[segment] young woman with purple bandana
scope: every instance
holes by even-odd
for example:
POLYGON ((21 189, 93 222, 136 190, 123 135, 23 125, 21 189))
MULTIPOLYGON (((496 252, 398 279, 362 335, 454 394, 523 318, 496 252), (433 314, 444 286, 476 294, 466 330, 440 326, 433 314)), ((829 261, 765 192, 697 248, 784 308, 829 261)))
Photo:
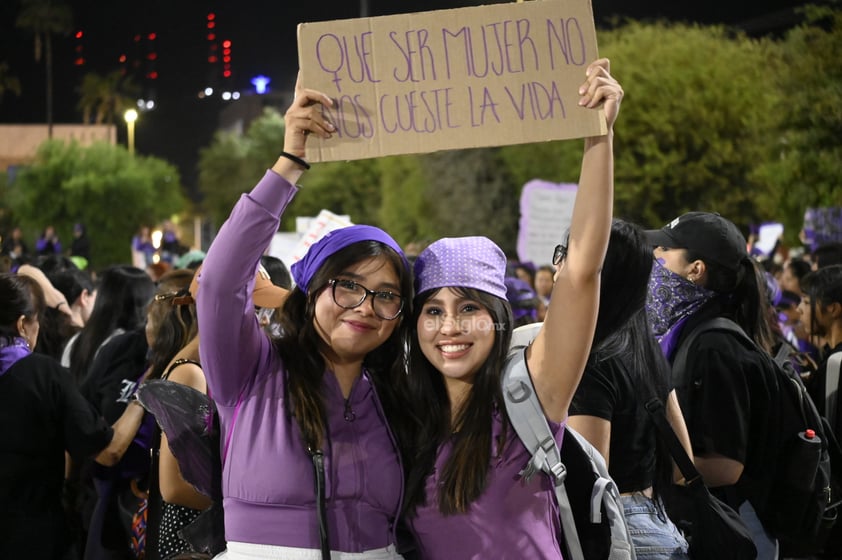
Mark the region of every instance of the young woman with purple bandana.
MULTIPOLYGON (((553 488, 547 477, 536 477, 527 483, 517 475, 531 458, 508 422, 501 390, 501 377, 512 331, 512 312, 506 298, 506 259, 499 247, 484 236, 437 240, 421 253, 415 263, 417 295, 410 354, 410 383, 414 403, 425 413, 410 462, 407 517, 422 559, 560 559, 559 521, 553 488)), ((546 321, 525 355, 529 371, 557 441, 561 442, 568 407, 589 355, 599 304, 600 272, 611 225, 613 193, 613 127, 624 91, 610 74, 607 59, 592 62, 579 92, 583 108, 604 110, 609 134, 586 139, 579 189, 573 213, 567 256, 559 268, 546 321)))
POLYGON ((773 343, 766 312, 765 282, 759 268, 746 252, 746 241, 736 226, 718 214, 692 211, 679 217, 660 229, 647 232, 650 244, 656 247, 646 306, 648 317, 665 356, 672 364, 682 340, 709 318, 726 317, 737 323, 756 344, 749 349, 734 332, 705 331, 689 346, 686 372, 673 372, 673 381, 690 436, 697 468, 714 493, 740 513, 752 533, 760 560, 777 559, 777 541, 764 529, 751 503, 764 503, 771 491, 774 457, 776 384, 767 367, 768 354, 773 343))
POLYGON ((408 408, 403 389, 405 382, 405 327, 401 317, 413 295, 410 267, 397 243, 383 231, 366 225, 337 229, 311 246, 301 261, 290 267, 296 285, 281 308, 281 336, 273 341, 263 332, 254 311, 253 293, 255 273, 260 258, 277 230, 281 214, 297 192, 296 182, 309 165, 303 160, 308 134, 329 138, 335 127, 323 117, 322 105, 333 105, 327 95, 296 86, 296 97, 285 116, 286 132, 282 155, 252 191, 242 196, 210 248, 198 278, 197 311, 201 334, 200 355, 211 396, 217 405, 221 431, 223 466, 222 491, 228 549, 221 557, 231 560, 263 558, 306 559, 396 559, 396 526, 404 491, 400 445, 408 441, 402 424, 408 408))

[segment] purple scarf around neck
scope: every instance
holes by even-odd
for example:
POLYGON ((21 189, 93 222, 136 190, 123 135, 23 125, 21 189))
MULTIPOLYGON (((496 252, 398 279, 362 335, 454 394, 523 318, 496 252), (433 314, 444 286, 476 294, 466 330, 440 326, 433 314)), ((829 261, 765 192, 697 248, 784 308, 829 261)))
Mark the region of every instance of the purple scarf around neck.
POLYGON ((21 337, 14 337, 10 343, 0 348, 0 376, 4 375, 16 362, 30 354, 31 350, 26 340, 21 337))
POLYGON ((717 295, 716 292, 701 287, 666 268, 662 259, 657 259, 653 264, 652 273, 649 281, 646 305, 646 312, 654 333, 667 359, 671 359, 683 326, 690 317, 717 295))

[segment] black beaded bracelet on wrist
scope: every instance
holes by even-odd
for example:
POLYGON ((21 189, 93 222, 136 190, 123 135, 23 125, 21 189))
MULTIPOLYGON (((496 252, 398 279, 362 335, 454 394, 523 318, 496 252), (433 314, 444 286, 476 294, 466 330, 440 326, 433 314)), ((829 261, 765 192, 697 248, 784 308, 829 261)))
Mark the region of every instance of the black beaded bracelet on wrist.
POLYGON ((311 167, 311 165, 303 159, 299 157, 284 151, 282 151, 280 155, 292 161, 306 170, 309 170, 311 167))

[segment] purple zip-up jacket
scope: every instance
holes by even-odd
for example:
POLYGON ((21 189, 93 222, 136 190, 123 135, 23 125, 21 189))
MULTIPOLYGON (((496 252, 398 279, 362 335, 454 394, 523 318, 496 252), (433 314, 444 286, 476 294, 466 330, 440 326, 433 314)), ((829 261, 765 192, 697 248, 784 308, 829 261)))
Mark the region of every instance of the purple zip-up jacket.
MULTIPOLYGON (((222 434, 224 511, 227 541, 319 549, 313 466, 285 396, 286 368, 255 317, 252 296, 255 272, 260 257, 277 230, 280 216, 298 189, 273 171, 269 171, 251 192, 242 196, 210 247, 200 273, 197 301, 201 338, 200 353, 211 396, 217 404, 222 434)), ((403 494, 402 469, 396 445, 370 380, 365 371, 355 383, 346 402, 332 372, 326 370, 322 388, 328 420, 324 449, 325 459, 328 530, 331 550, 356 553, 395 544, 395 524, 403 494)))

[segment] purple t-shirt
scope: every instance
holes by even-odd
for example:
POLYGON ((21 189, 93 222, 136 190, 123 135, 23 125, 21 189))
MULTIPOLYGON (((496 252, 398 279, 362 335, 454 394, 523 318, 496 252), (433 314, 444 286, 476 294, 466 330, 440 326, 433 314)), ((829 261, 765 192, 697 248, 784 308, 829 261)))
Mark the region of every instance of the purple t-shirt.
MULTIPOLYGON (((298 189, 270 170, 250 193, 241 197, 207 253, 200 275, 197 297, 201 360, 212 397, 218 406, 224 456, 222 483, 227 541, 306 548, 320 548, 312 463, 289 408, 285 388, 287 372, 276 350, 257 322, 252 297, 255 272, 259 259, 278 227, 279 217, 298 189)), ((357 552, 385 547, 395 542, 394 521, 398 514, 403 490, 402 470, 397 449, 371 381, 365 373, 355 382, 346 404, 333 372, 326 371, 322 387, 327 419, 325 454, 327 517, 331 550, 357 552), (354 411, 350 421, 345 418, 346 407, 354 411)))
MULTIPOLYGON (((446 443, 439 449, 433 474, 426 481, 427 504, 418 508, 417 515, 408 521, 419 547, 422 559, 429 560, 456 558, 463 560, 519 560, 562 559, 559 539, 560 529, 559 512, 552 483, 546 475, 538 472, 528 484, 517 474, 529 463, 530 455, 511 428, 502 457, 495 453, 491 460, 486 490, 469 508, 465 514, 445 516, 438 510, 436 490, 438 479, 451 452, 451 443, 446 443)), ((496 442, 502 429, 502 419, 498 412, 494 414, 491 440, 496 442)), ((564 424, 549 422, 551 431, 560 447, 563 436, 564 424)))

